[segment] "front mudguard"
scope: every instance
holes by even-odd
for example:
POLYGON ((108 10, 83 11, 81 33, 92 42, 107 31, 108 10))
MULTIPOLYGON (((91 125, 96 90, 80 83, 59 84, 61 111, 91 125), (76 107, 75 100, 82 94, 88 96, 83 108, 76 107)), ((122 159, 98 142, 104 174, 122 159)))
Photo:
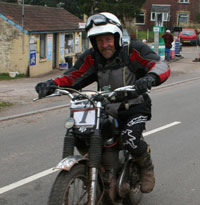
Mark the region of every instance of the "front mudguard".
POLYGON ((73 166, 81 161, 85 161, 85 164, 88 160, 88 158, 84 156, 78 155, 73 155, 75 156, 70 156, 65 158, 60 161, 54 169, 56 169, 70 171, 73 166))

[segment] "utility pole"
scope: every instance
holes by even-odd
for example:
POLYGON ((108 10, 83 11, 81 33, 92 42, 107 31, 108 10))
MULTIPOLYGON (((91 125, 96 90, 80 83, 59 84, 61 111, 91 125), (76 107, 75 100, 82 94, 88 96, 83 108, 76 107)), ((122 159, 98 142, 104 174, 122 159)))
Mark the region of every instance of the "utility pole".
POLYGON ((22 0, 22 52, 24 55, 24 0, 22 0))
POLYGON ((17 0, 17 3, 22 6, 22 52, 24 55, 24 0, 17 0))

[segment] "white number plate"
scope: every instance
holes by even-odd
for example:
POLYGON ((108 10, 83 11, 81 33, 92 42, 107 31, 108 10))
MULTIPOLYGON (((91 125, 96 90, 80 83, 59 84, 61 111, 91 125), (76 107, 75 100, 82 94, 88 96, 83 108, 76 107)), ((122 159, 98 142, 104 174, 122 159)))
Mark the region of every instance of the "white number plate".
POLYGON ((97 110, 88 110, 84 111, 74 110, 75 111, 71 111, 74 112, 74 118, 76 127, 77 126, 93 126, 95 125, 96 113, 95 111, 97 110))

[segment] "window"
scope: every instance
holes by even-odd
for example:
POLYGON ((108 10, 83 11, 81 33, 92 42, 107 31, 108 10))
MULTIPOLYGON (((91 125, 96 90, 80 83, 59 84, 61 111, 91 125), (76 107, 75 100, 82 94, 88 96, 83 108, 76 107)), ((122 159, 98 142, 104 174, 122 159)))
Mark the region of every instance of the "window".
POLYGON ((74 51, 74 35, 72 34, 65 34, 65 54, 73 53, 74 51))
POLYGON ((156 15, 156 13, 155 12, 151 12, 151 21, 155 21, 156 15))
POLYGON ((179 3, 189 3, 189 0, 179 0, 179 3))
POLYGON ((164 21, 168 21, 168 13, 163 13, 163 19, 164 21))
POLYGON ((195 35, 195 34, 194 30, 183 30, 181 33, 181 35, 189 35, 187 36, 191 35, 195 35))
POLYGON ((40 57, 41 59, 46 58, 46 34, 41 34, 40 37, 40 57))
POLYGON ((178 25, 183 24, 188 24, 189 15, 186 13, 180 13, 179 12, 177 21, 178 25))
POLYGON ((162 20, 165 21, 169 21, 168 17, 169 19, 169 14, 167 13, 151 12, 151 21, 155 21, 156 19, 156 15, 162 14, 162 20))
POLYGON ((145 22, 145 18, 143 17, 145 17, 144 13, 140 13, 135 19, 135 23, 138 24, 144 24, 145 22))

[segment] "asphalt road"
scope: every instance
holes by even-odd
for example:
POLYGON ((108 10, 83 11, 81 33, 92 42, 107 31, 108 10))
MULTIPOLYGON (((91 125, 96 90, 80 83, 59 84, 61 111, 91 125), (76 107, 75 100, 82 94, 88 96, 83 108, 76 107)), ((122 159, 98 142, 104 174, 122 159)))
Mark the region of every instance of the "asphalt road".
MULTIPOLYGON (((200 200, 199 189, 200 191, 200 177, 199 173, 200 165, 200 154, 199 150, 200 142, 199 134, 200 130, 199 121, 200 111, 199 106, 200 96, 197 94, 200 88, 200 80, 184 83, 157 90, 151 92, 153 103, 153 120, 147 123, 147 131, 146 140, 151 144, 152 152, 152 156, 154 160, 156 176, 156 186, 153 192, 144 196, 141 204, 156 205, 154 204, 170 205, 198 205, 200 200), (154 133, 147 134, 154 129, 154 133), (163 128, 160 130, 155 130, 158 128, 163 128)), ((34 180, 35 175, 54 166, 61 159, 62 145, 65 130, 63 125, 66 118, 67 112, 66 108, 18 119, 12 120, 2 122, 0 126, 0 158, 1 162, 0 171, 1 175, 0 180, 0 192, 4 191, 0 196, 0 204, 21 205, 46 204, 51 186, 55 177, 55 173, 34 180), (31 178, 29 183, 23 184, 27 177, 31 178), (21 186, 17 184, 21 179, 23 183, 21 186), (6 186, 13 183, 13 185, 5 189, 6 186)))
MULTIPOLYGON (((153 102, 153 119, 147 123, 145 138, 152 148, 152 156, 155 164, 156 186, 152 193, 144 195, 141 205, 200 205, 200 197, 199 193, 200 187, 200 177, 199 173, 200 167, 200 154, 199 149, 200 143, 200 139, 199 135, 200 131, 199 121, 200 111, 199 107, 200 95, 198 95, 200 87, 200 80, 198 75, 191 72, 185 73, 179 73, 177 71, 173 73, 174 77, 160 89, 153 89, 150 94, 153 102), (185 80, 182 84, 179 80, 185 80), (185 81, 192 78, 194 80, 185 81)), ((62 149, 63 137, 65 133, 64 123, 68 112, 66 108, 46 112, 6 121, 0 122, 0 205, 31 205, 39 204, 43 205, 47 203, 49 192, 57 173, 51 173, 51 168, 57 164, 61 158, 62 154, 62 149)))
POLYGON ((156 205, 154 204, 171 205, 200 205, 200 197, 199 193, 200 187, 200 177, 199 173, 200 165, 200 157, 199 148, 200 144, 199 129, 199 118, 200 114, 199 105, 199 95, 200 81, 198 80, 186 83, 152 93, 153 105, 153 111, 154 115, 153 119, 149 124, 148 129, 152 129, 155 127, 159 127, 165 124, 176 121, 181 122, 178 125, 152 135, 146 138, 150 142, 152 149, 152 153, 155 164, 156 182, 156 188, 152 193, 145 196, 141 204, 156 205))

